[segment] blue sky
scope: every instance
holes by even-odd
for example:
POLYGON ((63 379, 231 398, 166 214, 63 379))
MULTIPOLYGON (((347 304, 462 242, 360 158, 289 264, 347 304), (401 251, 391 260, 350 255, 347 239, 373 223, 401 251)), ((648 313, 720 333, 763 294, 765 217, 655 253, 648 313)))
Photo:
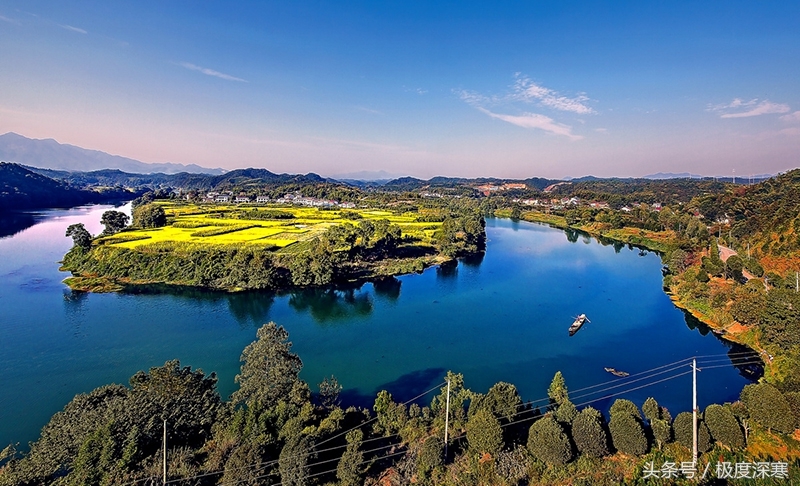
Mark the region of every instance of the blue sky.
POLYGON ((152 162, 195 163, 213 168, 264 167, 276 172, 335 174, 379 170, 427 178, 435 175, 516 177, 639 176, 656 172, 685 172, 741 176, 785 171, 800 164, 800 2, 439 2, 431 1, 365 2, 73 2, 0 0, 0 133, 13 131, 32 138, 46 138, 152 162))

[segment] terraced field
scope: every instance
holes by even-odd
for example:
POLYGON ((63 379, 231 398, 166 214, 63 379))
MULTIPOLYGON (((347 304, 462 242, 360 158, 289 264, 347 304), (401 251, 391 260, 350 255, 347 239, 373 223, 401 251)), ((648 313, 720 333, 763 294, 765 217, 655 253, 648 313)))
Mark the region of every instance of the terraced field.
POLYGON ((365 220, 387 220, 400 226, 403 234, 415 237, 424 242, 431 242, 434 233, 441 223, 431 222, 418 222, 414 213, 400 215, 387 211, 373 209, 340 211, 278 206, 268 206, 256 208, 240 208, 236 206, 203 206, 186 204, 162 203, 171 224, 163 228, 126 231, 100 240, 103 244, 133 249, 145 245, 169 241, 219 245, 234 244, 261 245, 285 248, 310 239, 333 226, 346 223, 358 224, 358 220, 352 220, 352 213, 356 212, 365 220), (293 214, 293 219, 242 219, 237 216, 253 210, 258 211, 279 211, 293 214))

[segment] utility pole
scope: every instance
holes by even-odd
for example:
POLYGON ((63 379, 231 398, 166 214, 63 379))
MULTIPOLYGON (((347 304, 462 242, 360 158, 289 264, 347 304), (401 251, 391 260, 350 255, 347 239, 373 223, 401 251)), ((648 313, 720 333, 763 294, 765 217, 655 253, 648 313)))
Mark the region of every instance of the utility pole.
POLYGON ((448 377, 447 384, 446 409, 445 428, 444 451, 445 455, 444 459, 446 463, 447 458, 448 444, 449 420, 449 414, 450 392, 450 381, 448 377))
POLYGON ((162 446, 163 450, 163 485, 167 485, 167 421, 168 420, 164 419, 163 440, 162 446))
POLYGON ((693 465, 696 467, 698 455, 697 428, 697 410, 696 387, 696 359, 693 359, 692 365, 693 373, 693 465))

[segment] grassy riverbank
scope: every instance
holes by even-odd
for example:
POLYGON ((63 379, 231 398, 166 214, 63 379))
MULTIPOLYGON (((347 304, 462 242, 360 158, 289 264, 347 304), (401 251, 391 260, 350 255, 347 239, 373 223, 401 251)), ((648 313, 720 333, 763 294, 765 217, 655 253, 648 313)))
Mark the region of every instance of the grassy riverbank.
POLYGON ((86 245, 77 245, 64 256, 62 269, 74 274, 64 282, 74 290, 97 292, 112 292, 143 285, 162 284, 234 291, 250 289, 288 289, 367 280, 378 277, 418 272, 458 257, 483 251, 485 238, 483 218, 468 208, 408 211, 401 212, 377 208, 366 208, 342 210, 285 206, 259 207, 185 204, 170 202, 158 202, 148 206, 156 211, 162 211, 162 226, 155 227, 139 223, 112 234, 95 238, 86 245))

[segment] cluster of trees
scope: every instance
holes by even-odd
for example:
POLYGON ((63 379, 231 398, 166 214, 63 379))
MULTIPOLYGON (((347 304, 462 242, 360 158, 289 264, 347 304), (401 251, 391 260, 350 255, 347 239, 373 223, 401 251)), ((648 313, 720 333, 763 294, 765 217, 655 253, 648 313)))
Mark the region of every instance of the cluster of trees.
MULTIPOLYGON (((322 286, 343 280, 368 277, 372 267, 388 259, 409 260, 408 265, 395 265, 393 272, 421 271, 419 257, 437 253, 453 258, 483 251, 485 247, 484 219, 473 211, 463 210, 461 212, 449 211, 433 242, 421 242, 403 235, 400 227, 386 219, 376 220, 361 219, 331 227, 319 236, 276 253, 274 247, 245 245, 205 245, 186 242, 159 242, 141 245, 134 249, 92 243, 92 237, 82 224, 70 225, 66 235, 73 238, 74 246, 64 257, 62 268, 76 275, 97 275, 122 282, 153 282, 224 289, 279 289, 293 287, 322 286)), ((132 228, 157 228, 167 224, 167 217, 162 206, 155 203, 147 195, 138 201, 133 211, 132 228)), ((125 229, 128 216, 118 211, 106 211, 101 220, 106 228, 100 236, 114 235, 125 229)), ((283 217, 286 212, 253 210, 245 213, 283 217)))
MULTIPOLYGON (((331 484, 346 485, 376 484, 379 476, 425 485, 478 484, 526 484, 574 473, 580 468, 602 469, 601 458, 619 452, 640 457, 652 449, 668 455, 667 446, 673 443, 692 448, 692 416, 686 411, 673 418, 650 397, 640 410, 633 402, 619 398, 610 407, 610 420, 591 406, 579 411, 571 402, 562 374, 557 372, 548 391, 550 405, 541 411, 522 401, 514 385, 497 382, 485 395, 465 388, 461 374, 448 373, 449 391, 444 385, 428 406, 396 402, 388 391, 378 392, 372 410, 341 407, 338 393, 343 389, 334 376, 323 380, 316 394, 298 377, 303 365, 282 327, 269 323, 258 329, 257 339, 243 350, 241 370, 235 380, 239 387, 226 402, 216 392, 216 377, 171 361, 132 376, 129 386, 109 385, 75 397, 62 411, 54 415, 28 453, 11 459, 0 470, 0 485, 98 485, 131 483, 156 484, 162 476, 162 435, 166 421, 168 474, 170 480, 184 480, 196 485, 229 484, 253 485, 279 481, 291 485, 331 484), (451 432, 445 444, 444 422, 451 432)), ((745 387, 740 403, 708 406, 700 417, 699 446, 701 453, 714 449, 741 452, 753 427, 787 433, 797 425, 797 408, 768 383, 745 387)), ((607 470, 607 481, 620 480, 619 471, 607 470)))

